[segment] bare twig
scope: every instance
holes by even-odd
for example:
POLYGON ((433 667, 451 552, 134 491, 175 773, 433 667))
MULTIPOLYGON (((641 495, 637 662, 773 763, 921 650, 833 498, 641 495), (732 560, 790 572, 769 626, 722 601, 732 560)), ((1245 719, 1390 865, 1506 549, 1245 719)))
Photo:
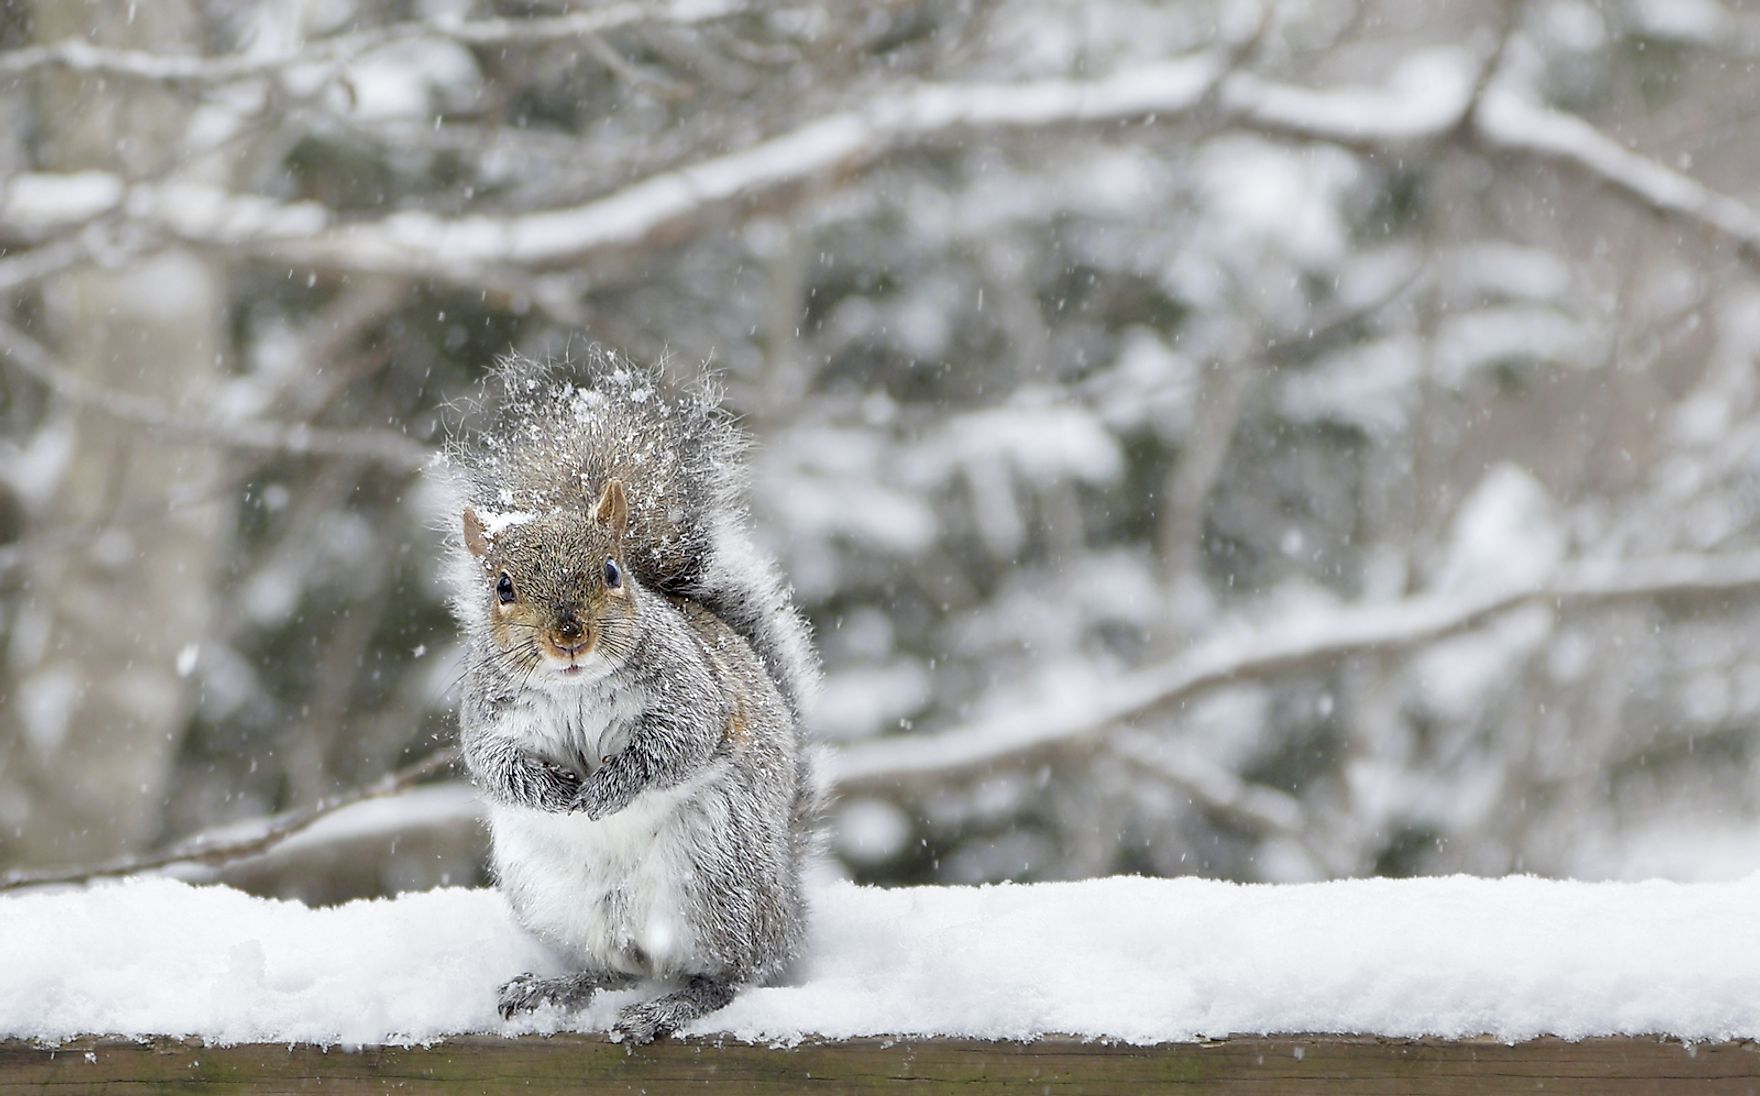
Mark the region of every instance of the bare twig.
POLYGON ((57 395, 118 420, 160 432, 236 448, 302 455, 343 456, 370 460, 395 468, 413 471, 422 467, 432 455, 426 448, 399 435, 381 432, 355 431, 259 420, 200 420, 154 399, 102 388, 64 370, 49 350, 14 326, 0 322, 0 354, 21 372, 48 386, 57 395))
POLYGON ((1473 629, 1501 615, 1534 604, 1569 611, 1628 602, 1692 596, 1751 596, 1760 592, 1760 553, 1726 557, 1674 556, 1638 562, 1587 562, 1561 570, 1551 582, 1528 588, 1473 597, 1421 596, 1385 605, 1358 607, 1213 644, 1085 690, 1083 703, 1059 705, 1031 703, 967 726, 930 735, 894 737, 848 746, 836 760, 831 776, 841 792, 875 795, 900 788, 921 789, 974 779, 995 771, 1089 756, 1104 746, 1117 727, 1166 716, 1202 693, 1222 686, 1326 668, 1355 656, 1409 651, 1473 629))
POLYGON ((335 812, 364 801, 389 797, 405 791, 424 779, 453 765, 457 759, 456 748, 445 747, 360 789, 322 799, 312 805, 249 824, 241 835, 236 827, 194 837, 158 853, 121 858, 96 865, 60 869, 18 870, 0 874, 0 891, 39 886, 75 884, 105 878, 132 875, 182 864, 221 865, 259 855, 335 812))

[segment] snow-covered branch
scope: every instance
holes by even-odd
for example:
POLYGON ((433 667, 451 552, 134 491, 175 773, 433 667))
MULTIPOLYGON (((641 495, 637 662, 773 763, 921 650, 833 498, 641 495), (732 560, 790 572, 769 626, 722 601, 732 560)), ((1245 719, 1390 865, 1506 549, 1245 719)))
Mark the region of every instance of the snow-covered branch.
POLYGON ((1760 239, 1760 212, 1618 144, 1579 118, 1524 101, 1513 91, 1477 82, 1474 66, 1460 58, 1413 65, 1386 87, 1315 90, 1280 84, 1231 68, 1225 52, 1209 50, 1091 80, 1050 80, 1001 85, 927 85, 885 96, 861 108, 834 113, 748 147, 658 174, 583 204, 520 214, 443 216, 413 210, 350 223, 315 202, 287 204, 185 184, 125 182, 101 173, 17 176, 0 193, 0 234, 35 241, 108 213, 168 238, 308 269, 430 277, 466 285, 492 284, 512 271, 554 270, 660 243, 677 243, 730 210, 749 209, 803 192, 815 181, 846 178, 898 150, 972 133, 1135 122, 1165 123, 1215 109, 1234 128, 1385 154, 1432 142, 1465 140, 1492 151, 1580 169, 1646 208, 1728 237, 1751 255, 1760 239))
POLYGON ((239 53, 211 56, 179 55, 102 48, 78 38, 27 47, 0 54, 0 79, 14 79, 38 70, 53 69, 93 76, 200 87, 272 75, 297 67, 341 64, 388 46, 414 40, 439 38, 477 47, 513 46, 575 41, 634 26, 649 24, 686 25, 724 18, 746 10, 746 4, 722 0, 674 0, 668 4, 616 3, 556 16, 513 19, 411 21, 318 39, 292 54, 239 53))
POLYGON ((34 284, 45 278, 88 261, 93 255, 87 232, 79 232, 55 239, 41 246, 24 251, 16 256, 0 259, 0 294, 34 284))
POLYGON ((0 875, 0 891, 29 887, 88 882, 95 879, 132 875, 181 864, 218 866, 261 854, 347 807, 405 792, 426 778, 451 767, 458 757, 455 749, 447 746, 368 785, 280 815, 223 828, 212 833, 198 835, 157 853, 120 858, 97 865, 59 869, 10 871, 0 875))
POLYGON ((266 241, 256 249, 268 257, 306 267, 440 276, 474 283, 501 268, 554 269, 662 241, 676 241, 727 208, 774 200, 819 180, 846 176, 900 148, 959 132, 1116 121, 1187 110, 1198 103, 1220 73, 1216 56, 1207 53, 1092 81, 1053 81, 1021 86, 925 87, 882 100, 865 109, 833 114, 747 148, 654 176, 609 195, 575 207, 511 216, 446 218, 406 212, 379 221, 342 225, 312 236, 266 241))
POLYGON ((1576 169, 1656 214, 1727 239, 1735 244, 1746 261, 1760 260, 1760 211, 1736 198, 1715 191, 1682 172, 1630 150, 1580 118, 1534 104, 1513 93, 1494 90, 1486 95, 1475 114, 1472 135, 1486 149, 1524 156, 1576 169))
POLYGON ((0 234, 27 240, 40 239, 101 215, 112 214, 173 239, 309 269, 399 274, 473 285, 495 280, 502 271, 555 269, 660 241, 677 241, 726 208, 773 199, 818 179, 842 176, 900 147, 975 129, 1013 129, 1123 121, 1186 112, 1200 102, 1222 72, 1218 54, 1208 52, 1091 81, 1053 81, 1007 86, 923 87, 882 100, 864 109, 834 114, 738 151, 650 177, 604 197, 576 206, 517 215, 444 217, 410 210, 375 220, 344 223, 322 206, 310 202, 286 205, 186 184, 128 184, 102 173, 16 176, 0 194, 0 234))
MULTIPOLYGON (((1172 660, 1086 688, 1082 704, 1030 702, 967 726, 934 734, 889 738, 847 746, 834 756, 829 775, 838 793, 854 795, 917 791, 1053 761, 1087 757, 1104 750, 1175 785, 1201 807, 1259 832, 1292 840, 1325 869, 1333 869, 1326 852, 1309 842, 1301 804, 1276 789, 1247 783, 1234 774, 1165 752, 1149 735, 1123 730, 1138 721, 1162 717, 1212 688, 1327 667, 1358 655, 1403 653, 1473 629, 1509 611, 1536 604, 1566 610, 1684 597, 1751 596, 1760 591, 1760 552, 1728 557, 1674 556, 1642 561, 1596 561, 1575 563, 1541 586, 1474 597, 1433 596, 1349 609, 1210 644, 1172 660)), ((456 750, 447 747, 370 785, 246 827, 193 838, 162 852, 84 867, 0 874, 0 890, 135 874, 183 863, 222 865, 262 854, 346 807, 403 792, 456 761, 456 750)))
POLYGON ((1405 652, 1478 627, 1493 618, 1525 606, 1542 605, 1564 610, 1685 596, 1750 596, 1760 591, 1760 553, 1726 557, 1680 556, 1628 562, 1583 562, 1564 569, 1543 585, 1471 597, 1429 595, 1386 604, 1354 607, 1212 642, 1171 660, 1083 688, 1078 702, 1048 703, 1036 698, 963 727, 933 734, 888 738, 852 745, 838 755, 831 774, 840 791, 854 794, 925 788, 982 777, 994 771, 1088 756, 1103 748, 1115 728, 1168 715, 1202 693, 1226 685, 1328 667, 1355 656, 1405 652))
POLYGON ((1223 85, 1221 101, 1237 126, 1292 139, 1325 142, 1377 155, 1438 141, 1461 140, 1489 153, 1510 155, 1577 170, 1651 212, 1731 240, 1749 262, 1760 257, 1760 210, 1619 143, 1582 118, 1537 103, 1485 77, 1497 63, 1495 56, 1474 80, 1470 67, 1441 60, 1409 66, 1405 80, 1383 89, 1312 90, 1268 82, 1248 73, 1234 74, 1223 85))
POLYGON ((0 188, 0 234, 13 241, 34 242, 54 237, 107 217, 156 235, 224 249, 257 246, 280 239, 310 236, 324 231, 335 219, 331 211, 316 202, 285 203, 195 183, 159 181, 130 183, 102 170, 61 174, 27 173, 9 177, 0 188))
POLYGON ((62 398, 115 419, 161 433, 235 448, 302 455, 313 454, 364 459, 413 472, 432 456, 428 449, 400 435, 251 419, 204 418, 178 410, 158 400, 101 387, 63 369, 49 350, 11 324, 0 323, 0 357, 62 398))

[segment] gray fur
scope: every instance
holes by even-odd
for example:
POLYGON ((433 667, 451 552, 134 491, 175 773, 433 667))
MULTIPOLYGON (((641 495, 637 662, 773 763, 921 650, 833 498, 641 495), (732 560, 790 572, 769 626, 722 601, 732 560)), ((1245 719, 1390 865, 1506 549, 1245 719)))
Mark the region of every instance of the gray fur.
POLYGON ((461 416, 445 453, 450 483, 462 504, 490 510, 546 511, 554 507, 583 511, 596 500, 598 487, 613 475, 645 489, 631 494, 631 536, 640 549, 630 561, 642 583, 661 591, 688 597, 709 608, 753 646, 797 716, 818 685, 818 664, 808 633, 775 566, 751 545, 745 496, 747 438, 719 403, 720 391, 706 372, 685 392, 668 387, 659 372, 593 347, 579 364, 512 357, 501 361, 475 400, 460 404, 461 416))
POLYGON ((503 1015, 549 1003, 581 1005, 599 988, 643 977, 671 982, 683 988, 623 1012, 616 1030, 631 1041, 647 1041, 726 1003, 737 987, 779 977, 799 953, 806 928, 801 863, 812 847, 819 806, 798 727, 799 708, 817 673, 807 632, 774 570, 749 544, 737 462, 745 443, 706 390, 683 396, 665 391, 650 373, 598 354, 580 379, 524 360, 506 363, 449 448, 446 470, 456 514, 488 514, 478 557, 459 538, 453 553, 454 604, 470 650, 461 715, 461 745, 473 778, 489 800, 497 880, 523 924, 567 958, 577 973, 557 980, 523 976, 501 988, 503 1015), (627 495, 627 528, 620 531, 598 506, 614 477, 627 495), (585 632, 585 654, 564 645, 575 620, 585 632), (495 586, 504 573, 519 595, 502 604, 495 586), (606 578, 607 558, 623 567, 620 582, 606 578))

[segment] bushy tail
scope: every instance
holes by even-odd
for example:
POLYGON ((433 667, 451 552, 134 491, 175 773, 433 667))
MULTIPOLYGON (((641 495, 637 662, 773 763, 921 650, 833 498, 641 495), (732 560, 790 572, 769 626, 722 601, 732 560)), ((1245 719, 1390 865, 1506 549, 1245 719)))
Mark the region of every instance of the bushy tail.
POLYGON ((746 505, 745 436, 720 403, 720 391, 706 372, 687 391, 669 388, 657 372, 595 347, 579 360, 540 362, 517 356, 500 361, 476 399, 465 404, 447 447, 447 461, 468 504, 482 513, 543 512, 559 508, 591 509, 608 478, 622 479, 630 510, 625 542, 628 564, 644 585, 703 604, 751 644, 796 716, 817 682, 817 666, 807 631, 774 565, 752 542, 746 505))
POLYGON ((821 857, 826 851, 826 818, 833 800, 832 790, 826 783, 827 764, 823 751, 804 743, 798 758, 800 776, 792 805, 790 835, 796 864, 805 865, 821 857))

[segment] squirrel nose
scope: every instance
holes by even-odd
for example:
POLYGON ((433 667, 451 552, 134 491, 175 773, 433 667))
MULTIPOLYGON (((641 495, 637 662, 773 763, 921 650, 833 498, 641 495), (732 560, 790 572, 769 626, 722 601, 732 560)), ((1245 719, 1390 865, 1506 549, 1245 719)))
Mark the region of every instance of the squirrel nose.
POLYGON ((584 630, 579 621, 572 613, 565 613, 560 617, 555 630, 558 637, 571 642, 580 639, 584 634, 584 630))

